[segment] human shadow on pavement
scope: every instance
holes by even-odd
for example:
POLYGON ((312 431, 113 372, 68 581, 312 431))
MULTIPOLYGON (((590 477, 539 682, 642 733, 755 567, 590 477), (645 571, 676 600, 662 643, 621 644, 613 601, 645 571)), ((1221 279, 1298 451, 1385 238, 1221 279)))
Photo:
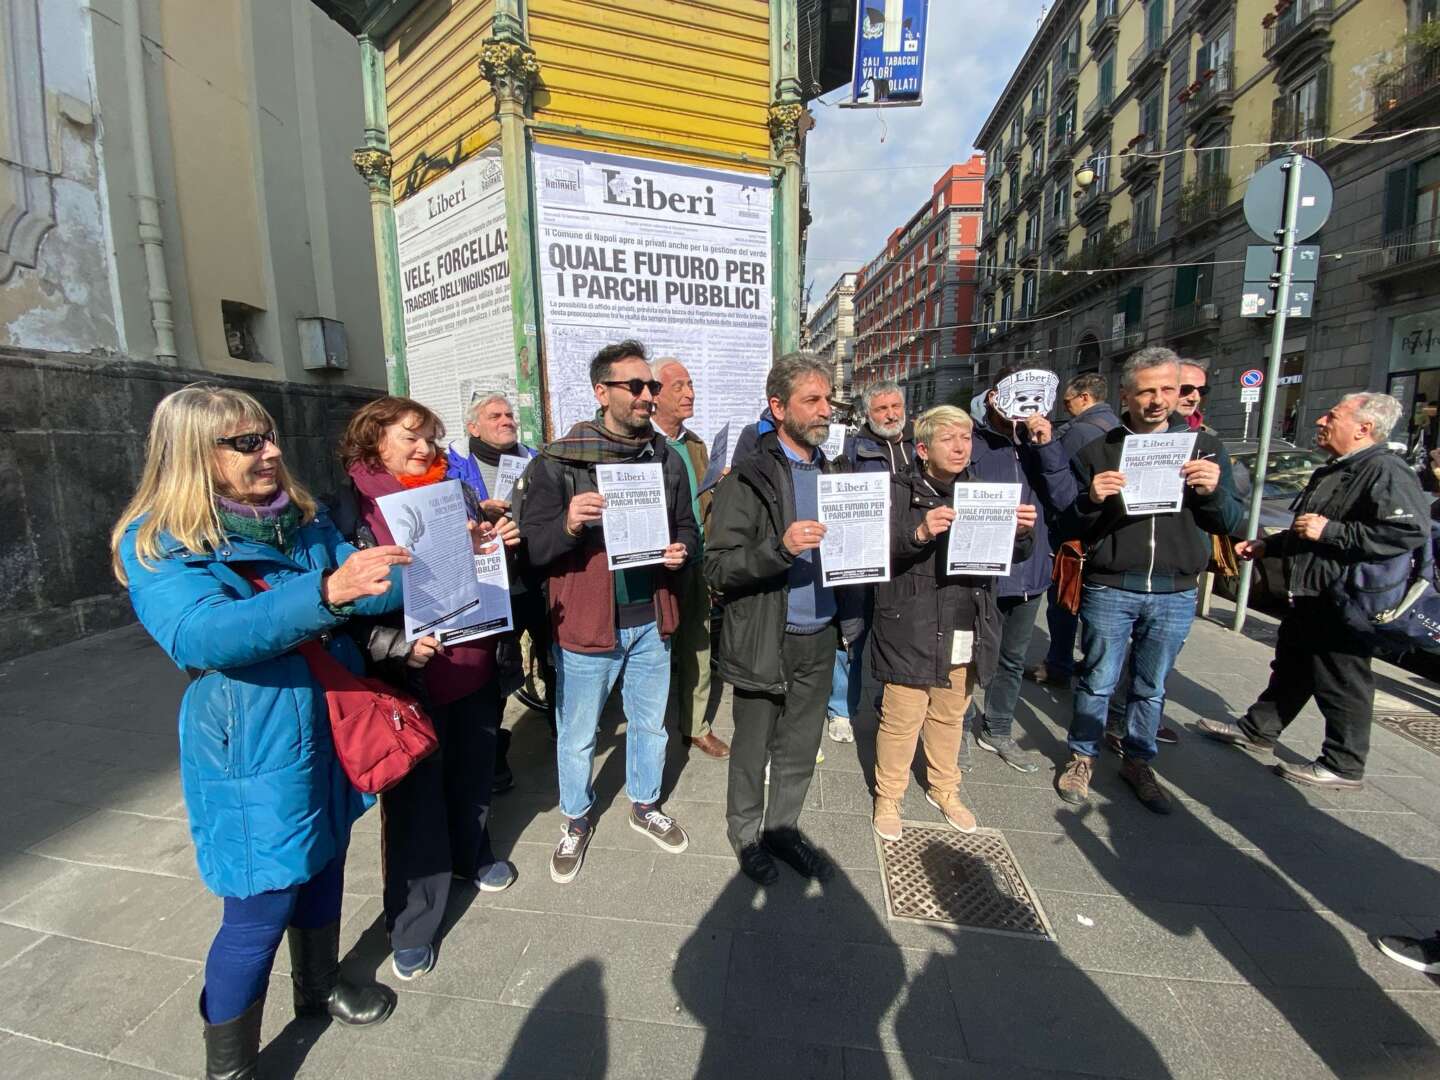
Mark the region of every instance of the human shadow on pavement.
POLYGON ((607 1076, 609 1065, 608 1040, 604 1018, 607 1014, 603 964, 599 959, 588 958, 573 965, 552 982, 527 1011, 525 1020, 509 1050, 505 1062, 496 1075, 500 1077, 554 1076, 557 1049, 571 1047, 577 1038, 592 1032, 595 1041, 589 1060, 588 1070, 574 1074, 600 1080, 607 1076), (575 1014, 582 1010, 586 1018, 582 1020, 575 1014))

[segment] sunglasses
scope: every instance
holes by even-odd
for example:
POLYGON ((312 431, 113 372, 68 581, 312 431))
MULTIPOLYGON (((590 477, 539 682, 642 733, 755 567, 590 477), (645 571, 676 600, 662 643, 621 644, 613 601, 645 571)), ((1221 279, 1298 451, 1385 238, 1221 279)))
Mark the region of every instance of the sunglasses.
POLYGON ((273 429, 265 432, 247 433, 226 437, 216 437, 216 444, 227 446, 241 454, 252 454, 260 451, 266 442, 277 443, 276 433, 273 429))
POLYGON ((663 390, 663 384, 657 380, 645 380, 638 378, 634 378, 623 381, 603 381, 603 385, 608 387, 625 388, 633 397, 639 397, 642 392, 648 388, 652 396, 657 396, 663 390))
POLYGON ((1200 386, 1190 385, 1181 385, 1179 389, 1181 397, 1187 397, 1193 394, 1198 394, 1202 399, 1208 396, 1210 389, 1207 385, 1200 386))

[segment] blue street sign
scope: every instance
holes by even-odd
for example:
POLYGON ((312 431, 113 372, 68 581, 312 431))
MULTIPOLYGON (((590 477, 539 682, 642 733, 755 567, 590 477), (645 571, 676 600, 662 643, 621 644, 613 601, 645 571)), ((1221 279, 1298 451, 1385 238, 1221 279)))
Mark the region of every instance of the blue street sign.
POLYGON ((844 103, 850 107, 870 107, 921 104, 928 0, 857 0, 856 32, 851 101, 844 103))

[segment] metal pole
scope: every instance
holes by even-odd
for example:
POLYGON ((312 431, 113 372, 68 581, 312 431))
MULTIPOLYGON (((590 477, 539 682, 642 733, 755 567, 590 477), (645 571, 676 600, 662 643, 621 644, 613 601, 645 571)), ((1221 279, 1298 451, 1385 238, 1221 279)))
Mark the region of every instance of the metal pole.
MULTIPOLYGON (((1249 539, 1257 538, 1267 468, 1277 384, 1280 370, 1292 279, 1295 238, 1295 223, 1299 208, 1301 172, 1305 158, 1298 153, 1292 153, 1287 168, 1284 214, 1282 221, 1279 278, 1272 330, 1270 355, 1263 389, 1256 464, 1252 472, 1250 502, 1245 537, 1249 539)), ((1253 566, 1250 561, 1242 561, 1237 589, 1236 608, 1232 629, 1237 633, 1242 631, 1246 620, 1253 566)))

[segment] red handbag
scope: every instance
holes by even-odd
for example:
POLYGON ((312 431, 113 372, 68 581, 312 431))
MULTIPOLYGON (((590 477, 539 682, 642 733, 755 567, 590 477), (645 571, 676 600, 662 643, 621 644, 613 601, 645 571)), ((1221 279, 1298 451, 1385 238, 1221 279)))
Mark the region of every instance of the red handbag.
MULTIPOLYGON (((401 781, 417 763, 436 750, 438 743, 433 723, 413 697, 380 680, 356 675, 329 653, 319 640, 309 640, 296 647, 325 694, 336 756, 352 785, 362 792, 374 794, 388 790, 401 781)), ((247 569, 239 571, 259 592, 270 588, 256 573, 247 569)))

